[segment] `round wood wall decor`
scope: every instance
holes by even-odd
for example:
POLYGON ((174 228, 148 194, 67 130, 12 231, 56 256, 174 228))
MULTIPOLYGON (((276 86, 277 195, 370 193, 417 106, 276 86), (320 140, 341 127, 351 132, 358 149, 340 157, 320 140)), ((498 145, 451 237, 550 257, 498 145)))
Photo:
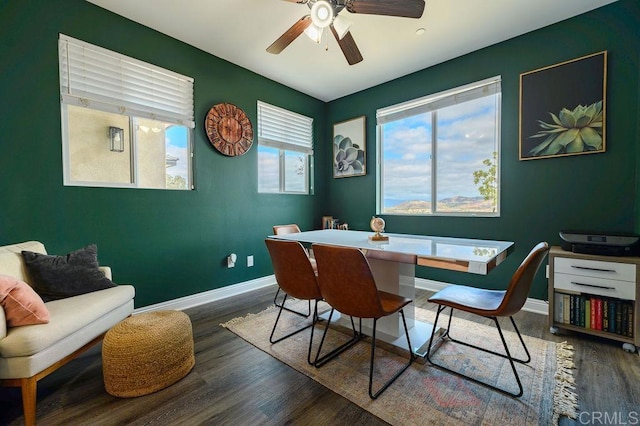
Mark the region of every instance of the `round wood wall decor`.
POLYGON ((231 104, 225 103, 221 103, 213 106, 207 114, 205 121, 205 129, 208 137, 212 145, 221 153, 228 156, 239 156, 244 154, 251 148, 253 140, 253 129, 250 121, 243 110, 231 104))

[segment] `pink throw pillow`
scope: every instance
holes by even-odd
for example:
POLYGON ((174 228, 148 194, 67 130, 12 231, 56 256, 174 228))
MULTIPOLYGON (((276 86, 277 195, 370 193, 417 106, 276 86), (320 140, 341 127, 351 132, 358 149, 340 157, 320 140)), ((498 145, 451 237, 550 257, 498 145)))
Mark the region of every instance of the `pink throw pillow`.
POLYGON ((40 296, 26 283, 16 278, 4 275, 0 275, 0 304, 4 309, 8 327, 14 327, 26 325, 49 323, 49 312, 40 296))

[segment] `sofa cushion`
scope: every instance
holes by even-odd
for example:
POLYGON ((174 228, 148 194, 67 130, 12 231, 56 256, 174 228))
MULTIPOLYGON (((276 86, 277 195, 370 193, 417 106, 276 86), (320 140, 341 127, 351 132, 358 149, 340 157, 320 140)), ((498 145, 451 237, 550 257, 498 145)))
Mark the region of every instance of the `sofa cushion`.
POLYGON ((22 251, 23 256, 30 280, 32 286, 45 302, 51 301, 114 287, 115 285, 112 281, 105 277, 104 273, 100 271, 97 258, 97 247, 94 243, 86 247, 61 256, 49 255, 27 251, 22 251))
POLYGON ((97 291, 73 297, 52 301, 45 304, 50 314, 50 323, 27 327, 18 327, 9 329, 6 337, 0 340, 0 357, 10 358, 15 357, 27 357, 43 351, 64 339, 78 334, 80 330, 93 326, 101 318, 131 301, 136 293, 132 285, 119 285, 108 289, 97 291))
POLYGON ((29 241, 5 246, 0 246, 0 273, 14 277, 30 284, 25 267, 23 258, 21 252, 25 250, 43 254, 47 253, 43 244, 37 241, 29 241))
POLYGON ((8 327, 15 327, 27 325, 41 324, 49 322, 49 313, 43 301, 29 285, 22 281, 10 276, 0 274, 0 304, 4 310, 7 324, 8 327))

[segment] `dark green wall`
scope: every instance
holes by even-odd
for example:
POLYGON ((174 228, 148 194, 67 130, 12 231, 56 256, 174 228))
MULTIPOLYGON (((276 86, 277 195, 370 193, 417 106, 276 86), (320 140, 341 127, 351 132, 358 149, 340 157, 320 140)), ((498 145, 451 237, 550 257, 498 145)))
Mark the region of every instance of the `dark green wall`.
MULTIPOLYGON (((138 307, 262 277, 273 273, 263 241, 274 223, 297 222, 304 230, 319 227, 321 215, 333 214, 356 229, 368 229, 369 218, 375 213, 375 109, 495 75, 502 75, 503 99, 502 138, 502 214, 500 218, 414 218, 386 217, 388 231, 512 240, 516 242, 516 253, 487 278, 418 268, 420 277, 489 286, 502 285, 532 245, 542 239, 558 244, 557 231, 563 228, 604 229, 618 231, 639 231, 636 169, 640 161, 636 146, 640 136, 640 71, 640 5, 636 0, 624 0, 581 16, 508 41, 327 104, 238 67, 81 0, 0 0, 0 92, 5 100, 0 107, 0 245, 33 239, 44 242, 50 253, 61 254, 93 242, 98 244, 100 262, 114 267, 114 281, 136 285, 138 307), (187 192, 97 188, 63 187, 62 176, 57 41, 59 32, 195 78, 195 161, 197 190, 187 192), (606 154, 518 162, 518 93, 520 73, 606 49, 609 53, 606 154), (244 157, 224 158, 211 147, 202 128, 204 115, 214 103, 229 102, 242 108, 256 125, 256 103, 259 99, 315 118, 315 196, 257 195, 257 152, 255 145, 244 157), (334 180, 331 176, 331 124, 362 115, 367 117, 367 176, 334 180), (228 270, 223 261, 231 251, 239 255, 238 267, 228 270), (247 255, 254 254, 257 266, 248 269, 243 264, 247 255)), ((531 296, 546 299, 545 283, 540 274, 531 296)))
MULTIPOLYGON (((501 218, 492 218, 384 216, 388 232, 510 240, 516 243, 516 251, 502 265, 487 277, 418 268, 417 275, 426 278, 489 287, 503 287, 519 263, 536 242, 543 240, 555 245, 559 244, 558 232, 562 229, 580 229, 633 232, 638 230, 636 165, 638 161, 639 119, 640 1, 622 0, 603 8, 475 52, 329 103, 329 122, 334 123, 365 114, 367 122, 367 176, 328 180, 329 209, 323 211, 347 222, 355 229, 368 229, 369 220, 375 212, 376 136, 375 113, 376 109, 498 75, 502 75, 502 101, 501 218), (518 161, 519 97, 519 77, 522 73, 604 50, 608 52, 606 153, 525 161, 518 161)), ((540 273, 530 296, 546 300, 546 281, 540 273)))
MULTIPOLYGON (((321 223, 320 210, 325 178, 322 169, 315 169, 316 196, 262 195, 257 194, 257 145, 243 156, 234 158, 221 156, 210 144, 203 129, 204 118, 211 105, 222 102, 233 103, 244 110, 256 126, 256 103, 258 99, 315 118, 314 131, 318 142, 325 138, 326 104, 81 0, 0 0, 0 90, 3 100, 0 107, 0 198, 2 202, 0 221, 0 245, 33 239, 43 241, 50 253, 61 254, 93 242, 97 243, 100 263, 112 266, 116 283, 133 283, 137 289, 136 303, 138 307, 266 276, 273 272, 263 239, 271 233, 272 224, 296 222, 305 230, 321 223), (59 32, 154 64, 194 78, 196 128, 195 133, 195 172, 197 189, 193 191, 174 191, 68 187, 62 186, 62 166, 57 42, 59 32), (226 269, 225 257, 232 252, 237 253, 239 261, 234 269, 226 269), (246 255, 255 255, 255 267, 246 268, 246 255)), ((321 151, 316 157, 321 164, 329 161, 321 151)))

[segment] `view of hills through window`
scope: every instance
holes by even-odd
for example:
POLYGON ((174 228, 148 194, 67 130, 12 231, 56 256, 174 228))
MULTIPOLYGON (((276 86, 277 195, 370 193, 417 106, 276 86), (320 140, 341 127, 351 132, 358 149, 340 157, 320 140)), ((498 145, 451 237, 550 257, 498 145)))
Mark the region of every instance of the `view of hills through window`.
POLYGON ((389 214, 467 214, 494 215, 498 213, 499 116, 500 110, 498 93, 384 123, 381 130, 382 146, 381 212, 389 214))

